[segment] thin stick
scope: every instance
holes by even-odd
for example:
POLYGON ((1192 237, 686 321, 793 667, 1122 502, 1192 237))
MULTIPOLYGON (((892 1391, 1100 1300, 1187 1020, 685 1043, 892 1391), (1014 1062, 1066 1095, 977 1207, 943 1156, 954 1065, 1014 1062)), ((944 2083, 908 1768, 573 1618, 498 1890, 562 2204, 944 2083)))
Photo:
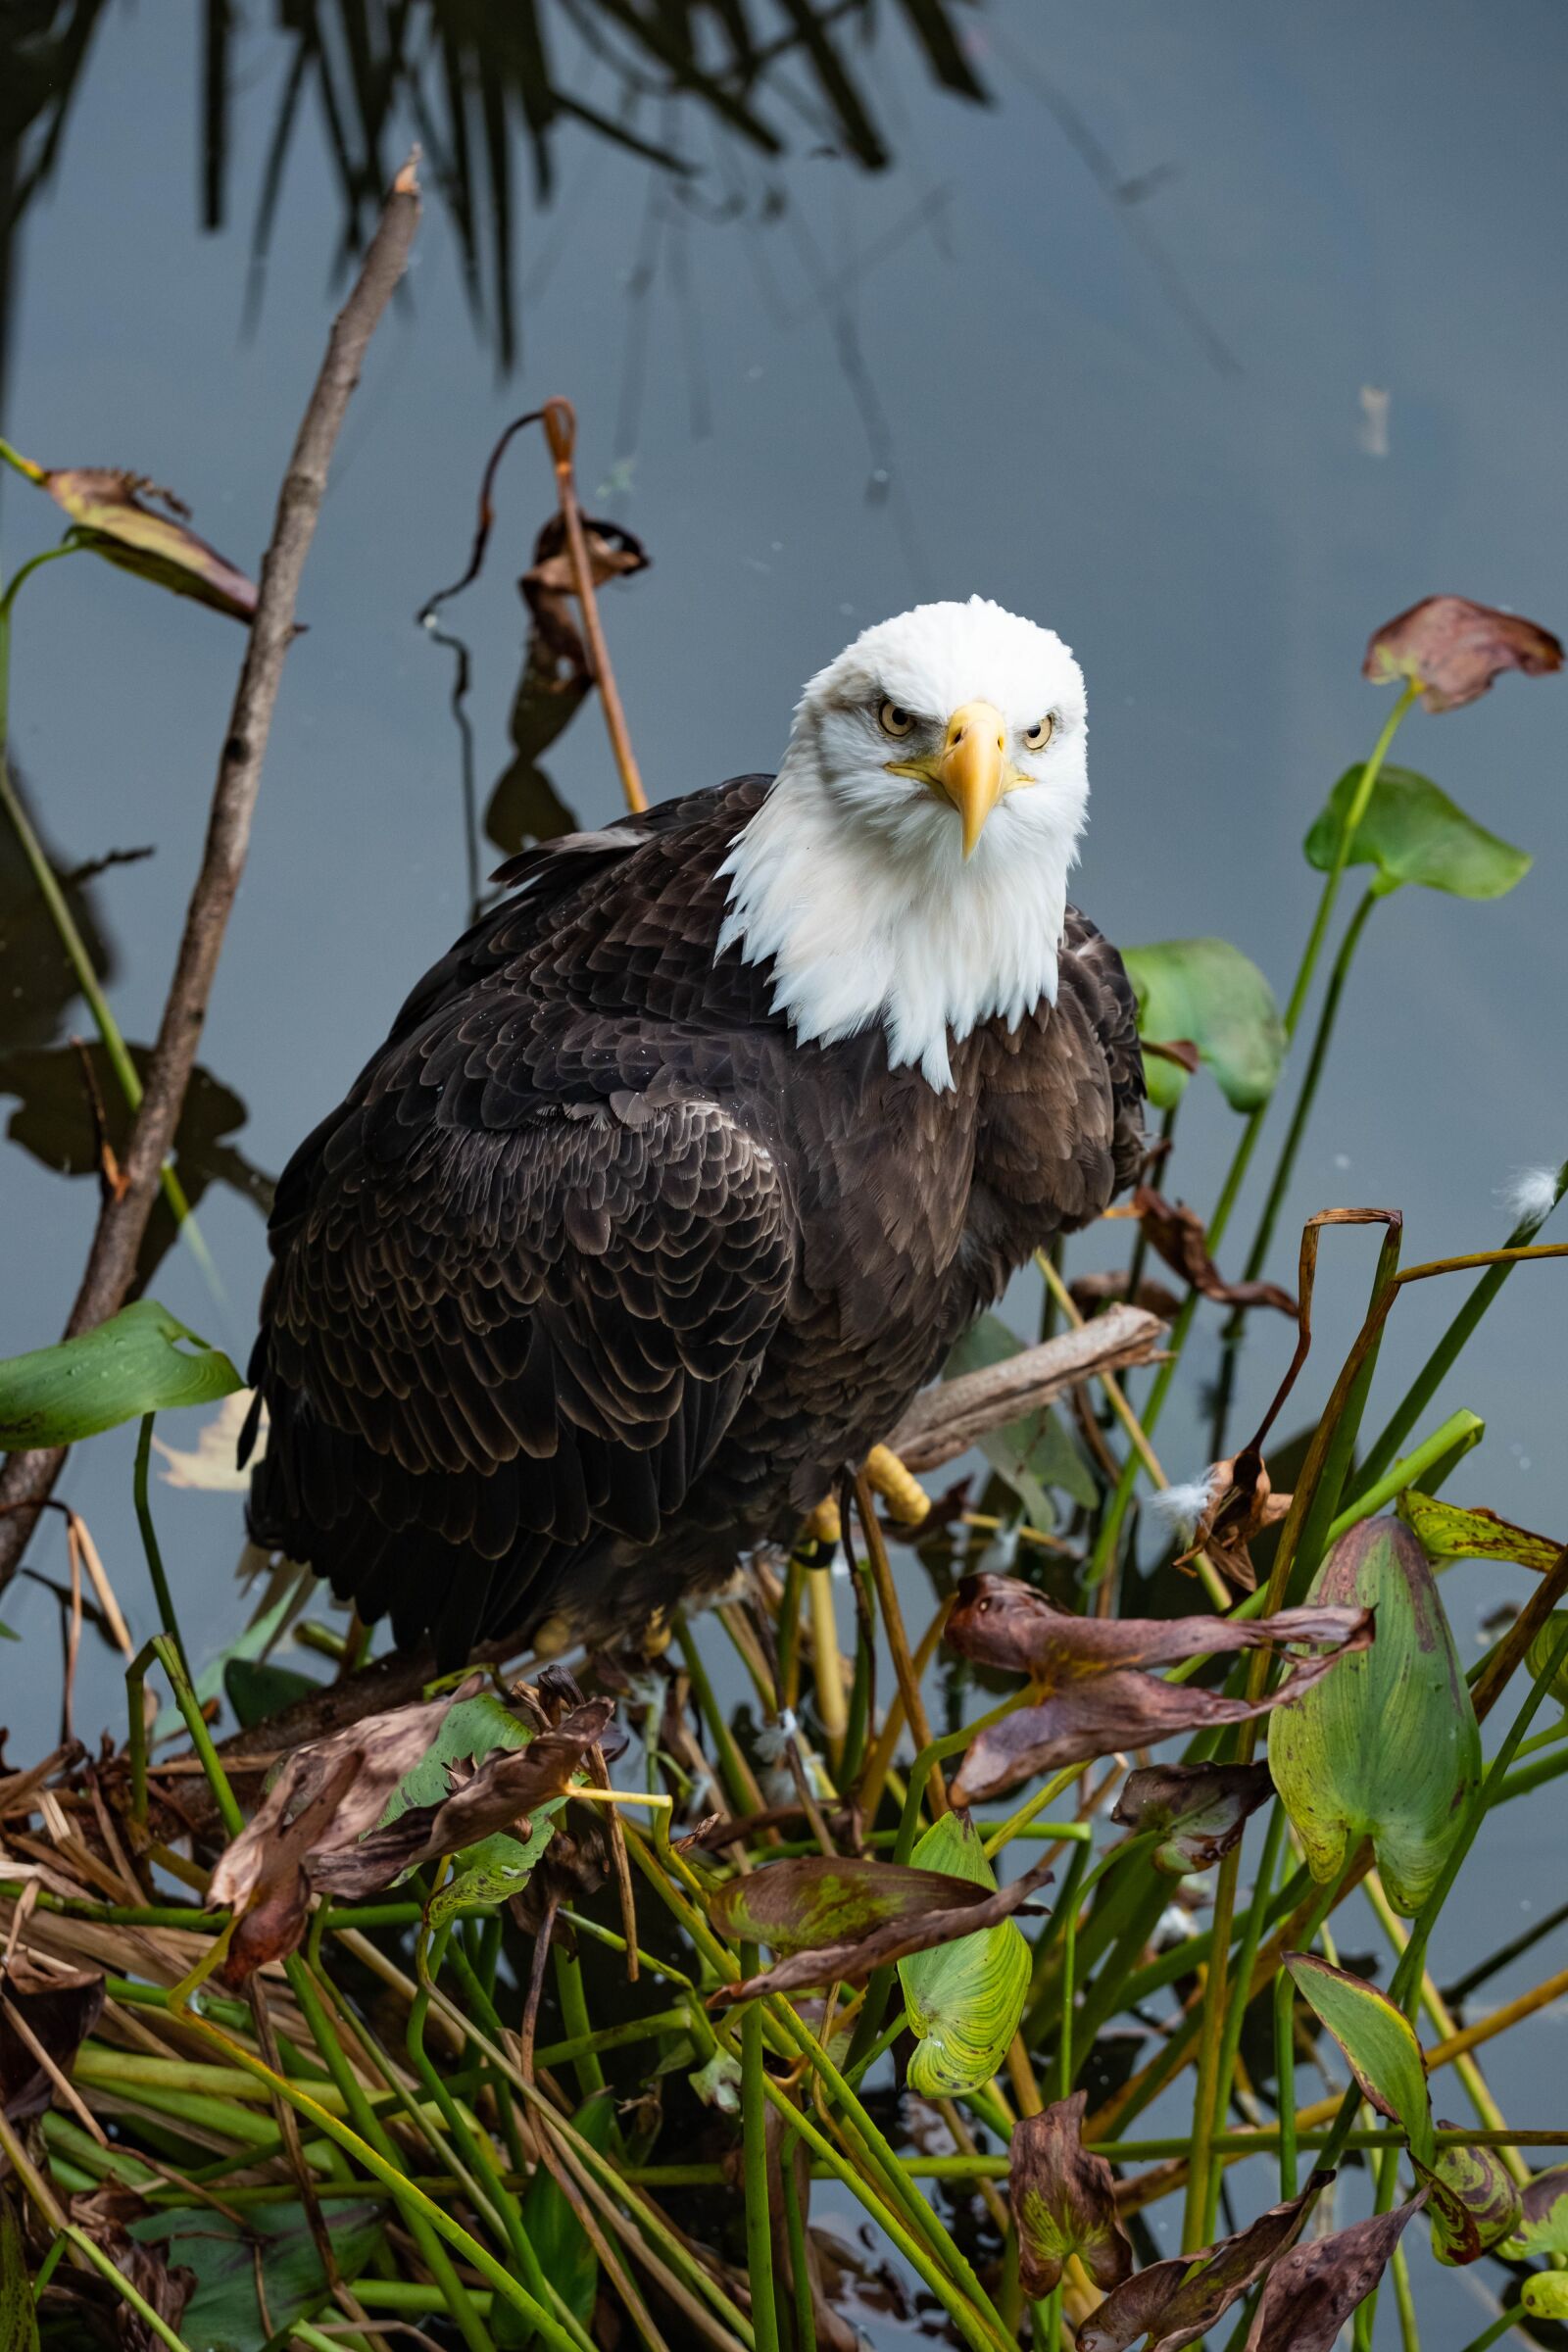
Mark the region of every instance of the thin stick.
POLYGON ((606 723, 628 808, 636 813, 646 809, 649 804, 632 747, 599 616, 591 564, 576 498, 573 474, 575 416, 571 402, 557 395, 544 403, 542 417, 555 467, 559 500, 592 670, 604 710, 606 723))
MULTIPOLYGON (((220 755, 202 864, 191 896, 172 978, 122 1167, 124 1190, 102 1204, 86 1267, 65 1333, 70 1338, 102 1322, 122 1304, 134 1276, 138 1253, 187 1092, 229 916, 244 868, 267 746, 295 618, 299 587, 325 487, 328 466, 370 338, 406 267, 420 209, 415 152, 394 181, 354 289, 335 321, 280 489, 272 534, 263 564, 257 609, 220 755)), ((50 1494, 65 1459, 64 1447, 15 1454, 0 1479, 0 1499, 37 1506, 50 1494)), ((38 1515, 35 1506, 0 1519, 0 1591, 15 1574, 38 1515)))
MULTIPOLYGON (((932 1745, 932 1737, 919 1681, 909 1649, 890 1562, 867 1480, 862 1470, 855 1480, 855 1499, 869 1555, 885 1631, 893 1658, 904 1710, 918 1750, 924 1751, 932 1745)), ((935 1810, 944 1814, 950 1809, 945 1781, 939 1764, 933 1764, 930 1785, 935 1810)))

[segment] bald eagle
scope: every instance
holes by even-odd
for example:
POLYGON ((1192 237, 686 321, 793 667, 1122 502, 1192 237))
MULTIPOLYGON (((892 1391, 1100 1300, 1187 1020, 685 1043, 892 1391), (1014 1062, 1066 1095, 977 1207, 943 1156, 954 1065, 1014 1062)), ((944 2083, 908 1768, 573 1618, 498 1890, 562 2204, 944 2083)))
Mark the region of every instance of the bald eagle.
POLYGON ((1118 954, 1065 897, 1087 808, 1086 699, 1081 669, 1056 634, 980 599, 923 606, 867 630, 806 686, 781 765, 526 852, 500 870, 510 891, 418 984, 346 1098, 296 1151, 278 1188, 252 1380, 271 1425, 250 1493, 253 1535, 314 1567, 405 1644, 429 1635, 443 1663, 561 1612, 591 1639, 635 1633, 657 1610, 723 1584, 745 1547, 791 1536, 840 1473, 885 1437, 962 1332, 1042 1244, 1096 1217, 1137 1168, 1143 1089, 1133 998, 1118 954))

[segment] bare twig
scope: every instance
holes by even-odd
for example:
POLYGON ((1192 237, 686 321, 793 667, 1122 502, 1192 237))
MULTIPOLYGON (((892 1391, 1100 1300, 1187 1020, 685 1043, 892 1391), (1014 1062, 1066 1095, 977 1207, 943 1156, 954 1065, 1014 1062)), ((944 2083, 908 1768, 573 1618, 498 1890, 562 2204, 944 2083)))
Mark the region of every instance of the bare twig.
MULTIPOLYGON (((271 539, 264 562, 256 612, 219 764, 202 864, 190 901, 173 975, 122 1171, 122 1187, 102 1204, 85 1271, 67 1328, 68 1338, 93 1327, 118 1310, 129 1289, 165 1160, 172 1150, 232 906, 242 874, 270 730, 294 622, 299 585, 325 488, 328 465, 372 333, 406 266, 420 212, 415 153, 394 181, 354 289, 336 318, 280 490, 271 539)), ((64 1448, 15 1454, 0 1479, 0 1499, 37 1506, 49 1495, 65 1459, 64 1448)), ((0 1519, 0 1591, 14 1575, 38 1515, 32 1506, 0 1519)))
POLYGON ((1149 1311, 1126 1304, 1114 1306, 1079 1330, 1073 1330, 977 1371, 932 1387, 918 1396, 888 1441, 892 1448, 908 1469, 922 1472, 954 1459, 989 1431, 1038 1408, 1076 1385, 1123 1367, 1151 1362, 1167 1326, 1149 1311))

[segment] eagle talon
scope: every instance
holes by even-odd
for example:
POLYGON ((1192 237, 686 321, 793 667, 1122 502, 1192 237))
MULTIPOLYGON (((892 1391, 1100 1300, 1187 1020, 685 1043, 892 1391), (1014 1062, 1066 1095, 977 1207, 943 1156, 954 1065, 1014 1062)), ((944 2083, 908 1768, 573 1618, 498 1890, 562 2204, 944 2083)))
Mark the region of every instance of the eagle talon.
POLYGON ((898 1455, 887 1445, 877 1445, 867 1455, 864 1468, 867 1484, 887 1504, 891 1517, 901 1525, 910 1527, 920 1524, 930 1513, 931 1497, 898 1455))

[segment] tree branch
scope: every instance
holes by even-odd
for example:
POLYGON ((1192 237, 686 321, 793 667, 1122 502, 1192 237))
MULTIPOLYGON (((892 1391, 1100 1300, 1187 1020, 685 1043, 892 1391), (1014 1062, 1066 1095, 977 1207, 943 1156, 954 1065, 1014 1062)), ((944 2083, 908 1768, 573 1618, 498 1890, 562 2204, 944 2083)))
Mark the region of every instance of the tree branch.
MULTIPOLYGON (((271 538, 263 564, 258 604, 218 769, 203 860, 193 892, 143 1097, 124 1160, 122 1190, 103 1205, 66 1336, 73 1337, 116 1313, 127 1295, 164 1164, 173 1145, 230 912, 244 866, 269 735, 295 620, 298 588, 321 504, 330 460, 369 340, 406 267, 420 211, 415 152, 394 182, 356 284, 337 318, 281 485, 271 538)), ((65 1448, 13 1454, 0 1477, 0 1502, 15 1506, 0 1518, 0 1592, 16 1573, 30 1533, 64 1464, 65 1448)))

